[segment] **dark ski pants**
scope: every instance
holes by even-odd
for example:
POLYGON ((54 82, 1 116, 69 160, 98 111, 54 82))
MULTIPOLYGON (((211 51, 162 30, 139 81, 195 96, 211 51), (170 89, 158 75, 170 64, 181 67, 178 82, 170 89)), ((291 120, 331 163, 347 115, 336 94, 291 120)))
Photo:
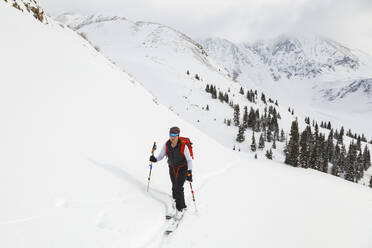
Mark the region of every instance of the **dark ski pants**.
POLYGON ((169 171, 170 177, 172 184, 172 195, 176 202, 176 206, 177 210, 181 210, 186 207, 184 196, 184 188, 183 186, 186 179, 187 173, 187 166, 186 166, 178 168, 170 167, 169 166, 169 171))

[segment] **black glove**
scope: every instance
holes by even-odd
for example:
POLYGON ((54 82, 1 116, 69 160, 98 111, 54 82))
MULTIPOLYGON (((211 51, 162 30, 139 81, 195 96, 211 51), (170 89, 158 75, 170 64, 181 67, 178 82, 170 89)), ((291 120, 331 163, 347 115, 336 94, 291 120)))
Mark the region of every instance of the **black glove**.
POLYGON ((187 181, 192 182, 192 171, 190 170, 187 171, 186 179, 187 181))
POLYGON ((157 162, 157 160, 155 156, 151 155, 149 160, 152 162, 157 162))

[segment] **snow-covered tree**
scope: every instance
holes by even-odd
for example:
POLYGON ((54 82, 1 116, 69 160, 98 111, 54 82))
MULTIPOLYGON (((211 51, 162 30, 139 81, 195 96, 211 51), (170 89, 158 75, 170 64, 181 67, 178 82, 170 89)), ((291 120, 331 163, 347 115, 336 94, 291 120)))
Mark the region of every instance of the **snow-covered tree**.
POLYGON ((265 143, 264 138, 262 132, 259 139, 259 143, 258 147, 259 149, 263 149, 265 147, 265 143))
POLYGON ((245 130, 243 126, 244 125, 239 125, 238 133, 236 139, 237 142, 242 143, 245 139, 245 138, 244 134, 245 130))
POLYGON ((255 152, 257 148, 255 137, 255 133, 253 130, 252 138, 251 147, 251 151, 255 152))
POLYGON ((234 105, 234 119, 233 117, 234 124, 235 126, 239 126, 240 122, 240 109, 239 104, 235 104, 237 105, 234 105))
POLYGON ((299 149, 299 136, 298 125, 297 120, 296 120, 292 122, 290 135, 290 139, 287 146, 287 151, 285 161, 286 164, 289 164, 295 167, 298 167, 299 149))

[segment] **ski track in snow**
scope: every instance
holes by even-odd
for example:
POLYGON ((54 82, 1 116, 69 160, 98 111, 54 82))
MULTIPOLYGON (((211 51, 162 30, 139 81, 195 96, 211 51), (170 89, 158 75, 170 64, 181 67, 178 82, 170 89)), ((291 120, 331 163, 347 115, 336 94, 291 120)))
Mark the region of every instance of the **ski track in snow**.
MULTIPOLYGON (((168 202, 172 200, 171 195, 157 189, 153 188, 148 192, 146 190, 146 184, 139 180, 129 173, 122 168, 110 164, 98 162, 92 159, 88 160, 98 167, 102 168, 118 177, 123 180, 133 185, 135 189, 136 189, 143 194, 152 198, 160 203, 164 206, 165 213, 167 213, 170 207, 168 202)), ((165 220, 161 228, 158 229, 151 233, 148 238, 141 242, 137 247, 167 247, 168 244, 168 240, 172 238, 172 234, 168 236, 163 234, 167 229, 169 225, 169 220, 165 220)), ((203 188, 207 185, 209 180, 226 172, 226 171, 239 164, 238 162, 245 159, 237 159, 227 163, 225 167, 221 169, 208 174, 201 177, 198 183, 194 185, 194 189, 196 201, 194 206, 195 210, 193 213, 196 214, 198 213, 197 207, 197 192, 203 188)), ((192 197, 191 195, 186 198, 186 203, 190 206, 192 201, 192 197)), ((190 214, 191 211, 189 207, 185 217, 190 214)), ((181 223, 174 232, 176 232, 181 223)))
MULTIPOLYGON (((89 159, 93 164, 101 168, 102 168, 118 177, 123 180, 133 185, 135 189, 136 189, 143 194, 152 198, 160 203, 164 206, 164 216, 168 212, 169 206, 168 202, 173 198, 168 194, 155 188, 151 188, 148 193, 146 190, 146 184, 139 180, 129 173, 122 168, 110 164, 102 163, 98 162, 92 159, 89 159)), ((149 235, 150 238, 148 238, 141 242, 137 247, 153 247, 156 243, 155 247, 159 247, 162 242, 162 237, 164 232, 168 226, 168 221, 165 221, 161 228, 158 229, 149 235)))
POLYGON ((27 217, 14 220, 11 220, 0 222, 0 226, 1 225, 15 224, 19 223, 31 221, 44 217, 46 216, 34 216, 32 217, 27 217))

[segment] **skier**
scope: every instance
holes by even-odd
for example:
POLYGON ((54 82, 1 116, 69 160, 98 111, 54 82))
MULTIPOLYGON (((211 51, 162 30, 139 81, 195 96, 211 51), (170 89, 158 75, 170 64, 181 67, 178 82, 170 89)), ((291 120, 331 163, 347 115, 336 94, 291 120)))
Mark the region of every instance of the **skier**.
POLYGON ((190 140, 186 138, 179 137, 180 131, 179 127, 171 127, 169 133, 170 139, 164 144, 158 156, 156 157, 153 155, 150 156, 150 162, 156 162, 162 160, 166 156, 168 157, 169 173, 172 184, 172 196, 176 203, 176 207, 177 211, 176 216, 182 215, 187 206, 186 207, 184 196, 184 187, 183 187, 185 180, 192 182, 192 158, 193 154, 190 140))

